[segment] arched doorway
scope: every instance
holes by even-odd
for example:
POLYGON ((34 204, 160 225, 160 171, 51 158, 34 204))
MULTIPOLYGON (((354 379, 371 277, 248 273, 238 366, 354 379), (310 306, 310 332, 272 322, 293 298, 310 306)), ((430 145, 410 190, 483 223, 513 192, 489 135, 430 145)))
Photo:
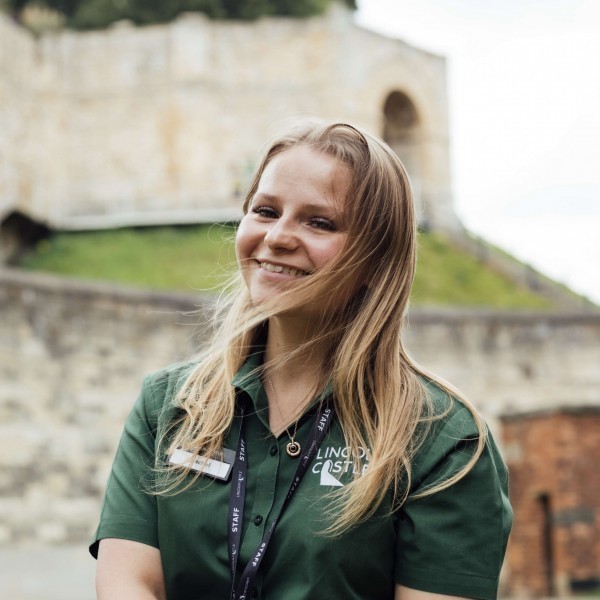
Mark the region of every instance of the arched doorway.
POLYGON ((386 98, 383 108, 384 123, 383 128, 383 138, 396 153, 405 166, 410 178, 413 190, 418 219, 421 226, 427 227, 427 214, 423 204, 422 183, 423 170, 422 165, 422 139, 420 118, 413 102, 407 95, 400 91, 392 91, 386 98))
POLYGON ((15 264, 24 252, 33 247, 39 241, 48 237, 51 232, 49 228, 46 224, 37 221, 18 210, 13 210, 5 216, 0 215, 0 266, 3 264, 15 264))

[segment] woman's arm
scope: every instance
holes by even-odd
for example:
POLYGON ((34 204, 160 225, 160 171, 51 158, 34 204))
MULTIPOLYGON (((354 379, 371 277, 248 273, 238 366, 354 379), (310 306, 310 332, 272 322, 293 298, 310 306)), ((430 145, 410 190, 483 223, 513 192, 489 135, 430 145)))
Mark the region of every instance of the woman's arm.
POLYGON ((100 540, 99 546, 96 575, 96 590, 98 600, 166 600, 165 586, 160 553, 158 549, 142 543, 127 540, 112 538, 100 540))
POLYGON ((399 585, 396 585, 394 600, 464 600, 460 597, 426 592, 414 589, 399 585))

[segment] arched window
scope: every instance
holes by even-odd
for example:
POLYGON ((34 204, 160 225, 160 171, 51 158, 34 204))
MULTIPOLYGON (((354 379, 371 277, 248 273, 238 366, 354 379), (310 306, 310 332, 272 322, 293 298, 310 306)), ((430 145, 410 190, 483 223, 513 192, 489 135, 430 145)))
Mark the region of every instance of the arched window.
POLYGON ((395 91, 388 95, 384 105, 384 115, 385 119, 383 136, 387 143, 392 146, 405 144, 413 142, 419 121, 417 112, 411 100, 403 92, 395 91))
POLYGON ((405 166, 410 178, 413 189, 418 218, 421 226, 427 227, 426 216, 422 201, 422 140, 420 120, 416 107, 409 97, 401 91, 393 91, 386 98, 383 108, 384 123, 383 128, 383 138, 396 153, 405 166))

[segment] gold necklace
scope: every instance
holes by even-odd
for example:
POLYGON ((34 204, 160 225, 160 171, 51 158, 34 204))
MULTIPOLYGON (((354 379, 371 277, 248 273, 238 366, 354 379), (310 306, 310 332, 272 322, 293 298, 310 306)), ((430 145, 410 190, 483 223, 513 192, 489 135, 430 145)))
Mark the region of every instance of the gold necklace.
MULTIPOLYGON (((288 429, 286 426, 284 429, 291 441, 286 445, 286 450, 289 456, 294 458, 300 455, 301 451, 301 446, 295 439, 297 432, 299 417, 295 422, 293 435, 290 434, 288 429)), ((271 379, 269 375, 265 371, 264 375, 271 389, 282 423, 285 422, 280 406, 278 397, 271 379)))

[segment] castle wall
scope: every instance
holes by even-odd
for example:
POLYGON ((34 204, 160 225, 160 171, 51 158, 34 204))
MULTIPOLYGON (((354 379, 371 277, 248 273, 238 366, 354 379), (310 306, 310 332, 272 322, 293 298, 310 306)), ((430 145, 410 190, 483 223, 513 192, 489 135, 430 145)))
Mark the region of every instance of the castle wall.
POLYGON ((16 208, 60 228, 92 228, 122 225, 224 219, 239 214, 240 199, 264 142, 292 116, 307 115, 348 120, 379 134, 383 132, 383 105, 389 93, 398 89, 411 98, 419 113, 420 193, 426 219, 433 226, 458 227, 451 200, 448 147, 448 123, 444 59, 354 26, 351 13, 336 4, 325 16, 308 19, 265 18, 253 23, 211 21, 200 14, 186 14, 171 24, 136 28, 123 22, 103 31, 49 33, 36 40, 0 15, 0 126, 4 132, 0 158, 0 215, 16 208))
POLYGON ((17 206, 21 199, 25 202, 29 201, 33 192, 32 187, 33 183, 27 176, 34 158, 34 150, 31 146, 29 122, 34 111, 35 79, 30 76, 36 72, 35 54, 36 45, 32 37, 0 13, 0 220, 3 215, 3 211, 10 206, 17 206))
MULTIPOLYGON (((144 374, 190 355, 203 338, 203 328, 196 325, 198 316, 184 314, 200 306, 210 315, 209 301, 190 295, 172 295, 133 291, 101 284, 86 284, 48 275, 30 274, 4 269, 0 275, 0 545, 80 543, 88 538, 98 517, 100 500, 122 424, 137 394, 144 374)), ((478 404, 500 439, 498 415, 567 406, 598 406, 600 402, 600 316, 415 311, 411 313, 407 344, 415 358, 433 371, 453 382, 478 404)))

